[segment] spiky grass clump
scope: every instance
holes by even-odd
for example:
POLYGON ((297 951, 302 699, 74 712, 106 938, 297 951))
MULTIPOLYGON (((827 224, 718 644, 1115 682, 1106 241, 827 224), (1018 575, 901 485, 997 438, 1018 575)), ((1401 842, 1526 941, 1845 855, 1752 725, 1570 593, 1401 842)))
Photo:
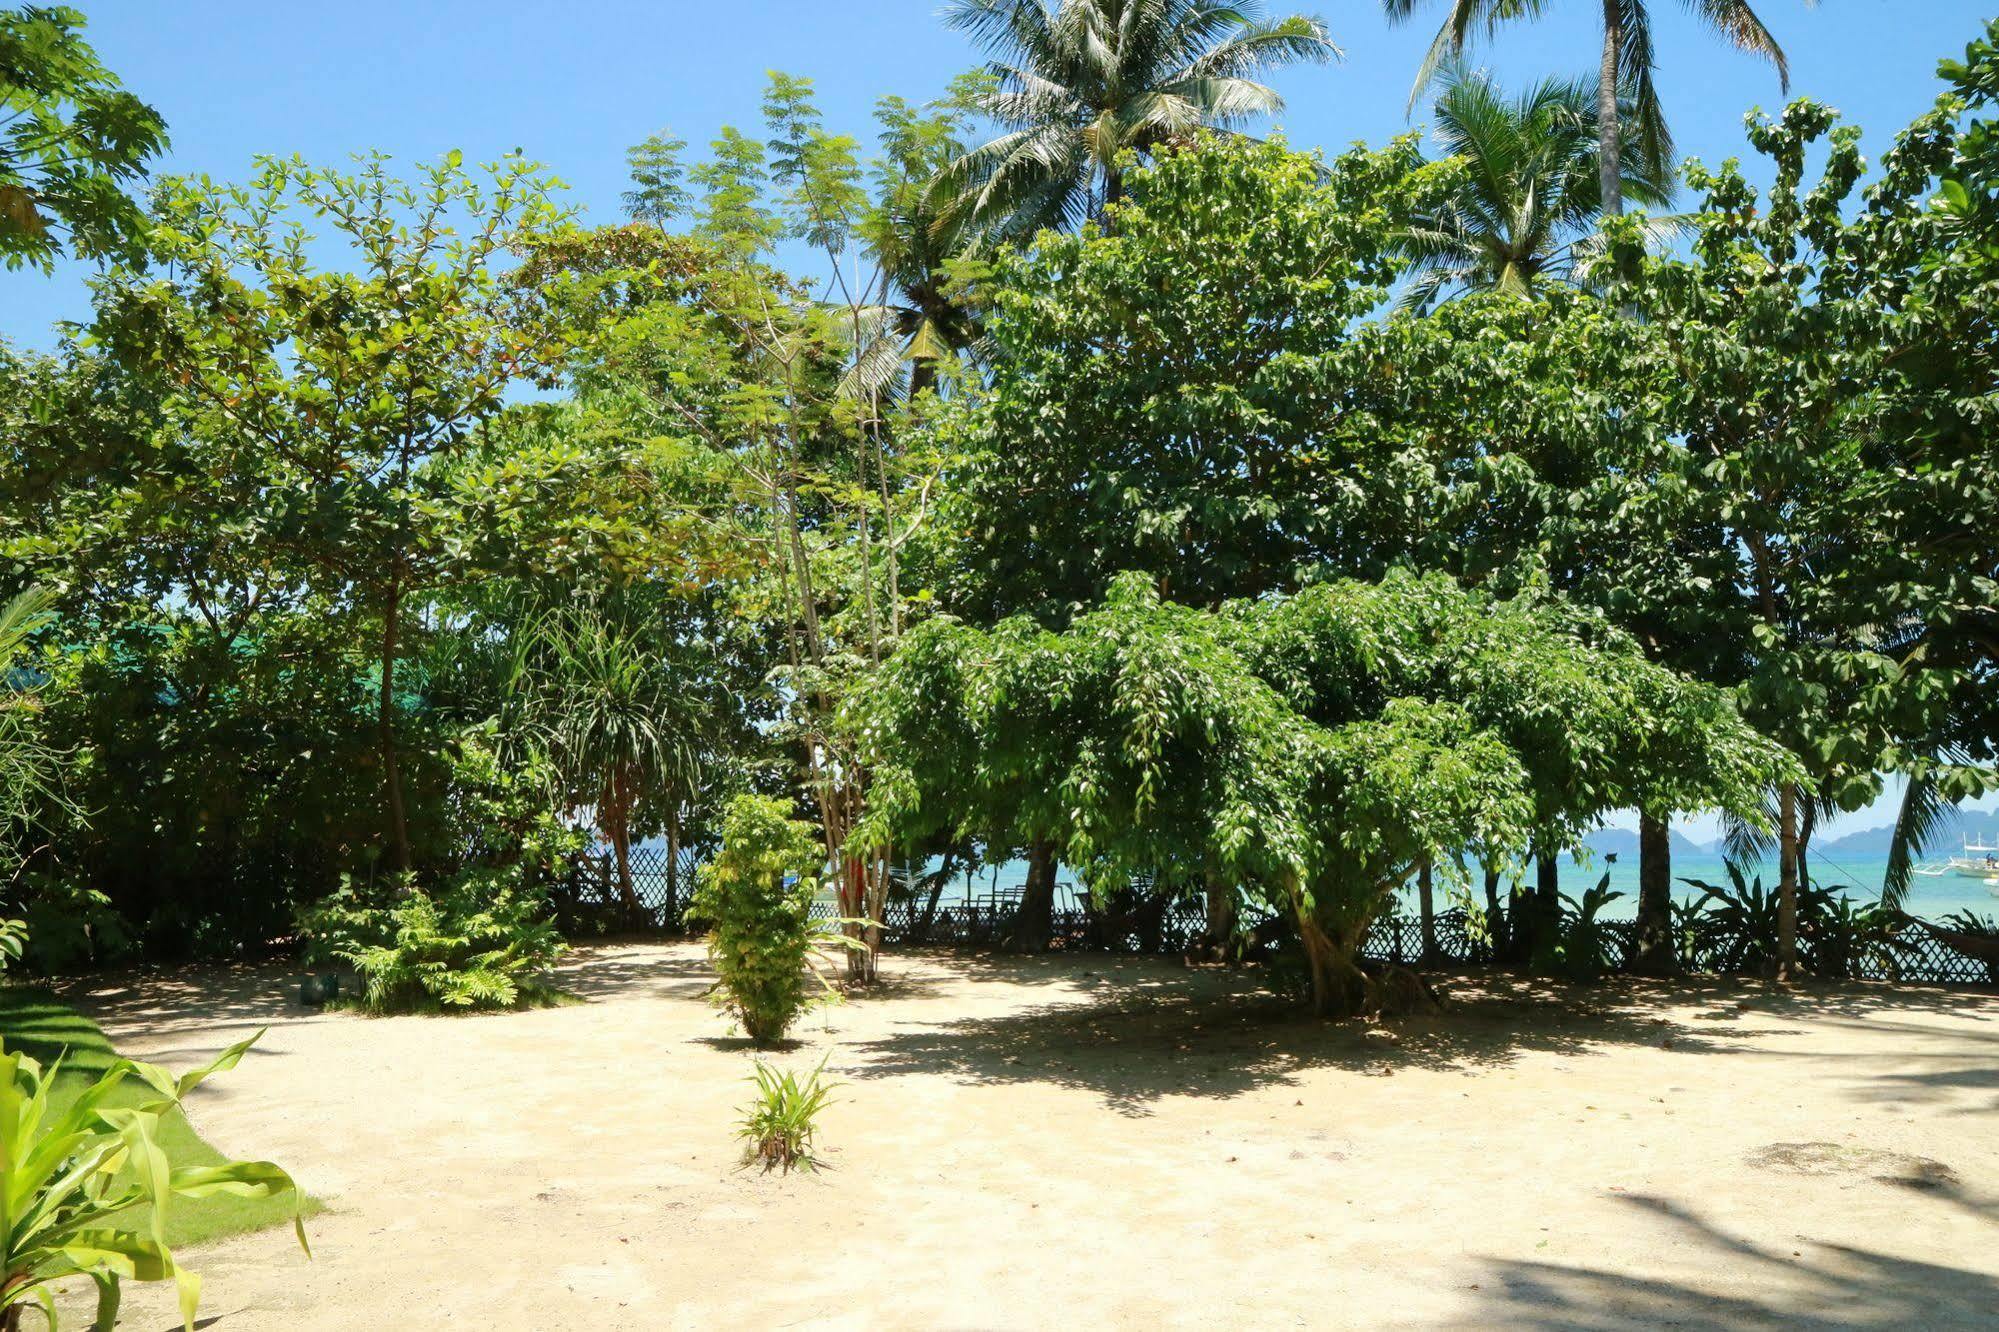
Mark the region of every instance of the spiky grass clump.
POLYGON ((743 1167, 760 1163, 764 1174, 776 1167, 788 1174, 793 1169, 810 1172, 822 1164, 813 1152, 817 1115, 829 1104, 835 1083, 823 1082, 824 1058, 803 1081, 790 1071, 777 1071, 760 1060, 755 1063, 753 1077, 758 1095, 745 1108, 743 1122, 736 1135, 745 1142, 743 1167))

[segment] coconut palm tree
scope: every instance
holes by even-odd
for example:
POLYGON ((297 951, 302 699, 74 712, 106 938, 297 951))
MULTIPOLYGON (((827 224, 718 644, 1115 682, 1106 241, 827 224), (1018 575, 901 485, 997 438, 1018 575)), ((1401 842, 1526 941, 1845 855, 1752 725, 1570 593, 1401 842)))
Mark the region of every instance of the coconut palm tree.
MULTIPOLYGON (((1511 99, 1486 75, 1453 65, 1443 72, 1445 85, 1435 104, 1435 138, 1460 169, 1447 195, 1412 226, 1404 244, 1415 278, 1402 297, 1404 307, 1422 311, 1451 294, 1499 289, 1529 296, 1546 282, 1581 280, 1597 251, 1595 225, 1602 206, 1596 88, 1586 81, 1545 80, 1511 99)), ((1665 206, 1672 188, 1668 164, 1649 157, 1628 118, 1625 137, 1631 141, 1620 183, 1622 195, 1647 206, 1665 206)), ((1656 226, 1663 231, 1674 224, 1668 218, 1656 226)))
MULTIPOLYGON (((1570 0, 1570 4, 1596 3, 1604 20, 1598 85, 1599 171, 1603 213, 1619 215, 1623 206, 1618 105, 1621 96, 1630 99, 1643 153, 1652 161, 1670 161, 1673 147, 1653 82, 1655 59, 1650 0, 1570 0)), ((1539 18, 1557 0, 1447 0, 1446 17, 1419 70, 1411 105, 1446 63, 1462 54, 1479 28, 1489 33, 1510 20, 1539 18)), ((1683 6, 1735 47, 1767 59, 1777 70, 1782 88, 1788 92, 1788 63, 1784 52, 1746 0, 1682 0, 1683 6)), ((1426 0, 1381 0, 1390 22, 1406 21, 1422 8, 1426 0)))
POLYGON ((1281 97, 1257 77, 1295 62, 1323 63, 1340 55, 1319 19, 1301 14, 1271 21, 1261 0, 1222 4, 1199 0, 954 0, 943 16, 989 54, 992 84, 977 108, 1004 130, 998 137, 957 159, 944 182, 979 231, 1072 226, 1103 214, 1121 195, 1125 156, 1144 156, 1203 127, 1232 128, 1281 108, 1281 97))

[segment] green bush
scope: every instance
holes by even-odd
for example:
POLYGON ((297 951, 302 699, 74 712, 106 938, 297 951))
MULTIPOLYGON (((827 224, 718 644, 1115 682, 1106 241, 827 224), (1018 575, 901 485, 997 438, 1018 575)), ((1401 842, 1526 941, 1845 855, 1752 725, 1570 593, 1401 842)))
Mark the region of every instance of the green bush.
POLYGON ((817 1130, 816 1117, 829 1103, 834 1084, 823 1083, 824 1058, 803 1082, 792 1071, 776 1072, 760 1060, 755 1063, 753 1079, 757 1086, 757 1097, 746 1108, 738 1135, 745 1143, 743 1165, 760 1164, 764 1172, 780 1167, 785 1174, 795 1168, 810 1173, 819 1163, 812 1149, 817 1130))
POLYGON ((363 979, 362 1007, 377 1013, 456 1009, 502 1009, 545 998, 554 992, 538 981, 566 947, 548 916, 544 895, 523 888, 514 869, 477 869, 466 871, 436 894, 394 879, 373 890, 348 884, 300 919, 301 930, 313 938, 306 954, 309 962, 342 961, 353 967, 363 979))
POLYGON ((752 1041, 764 1046, 781 1039, 800 1014, 832 992, 812 964, 823 940, 808 918, 816 879, 824 856, 811 825, 791 818, 786 804, 770 797, 743 795, 732 800, 724 813, 722 847, 714 859, 701 867, 688 918, 709 923, 708 953, 720 976, 715 990, 719 1003, 736 1018, 752 1041))
POLYGON ((509 1008, 549 998, 554 992, 538 981, 566 948, 549 915, 546 886, 581 839, 551 814, 532 761, 521 772, 504 773, 478 736, 465 736, 452 754, 462 859, 427 886, 415 876, 389 876, 365 882, 346 877, 337 891, 299 915, 298 930, 307 939, 307 963, 345 962, 363 977, 362 1007, 374 1013, 509 1008))
MULTIPOLYGON (((53 1091, 58 1072, 21 1053, 0 1050, 0 1195, 5 1197, 7 1225, 0 1227, 0 1328, 17 1328, 24 1310, 35 1306, 55 1325, 54 1289, 60 1282, 88 1277, 99 1292, 96 1327, 108 1332, 116 1320, 122 1279, 177 1282, 184 1325, 192 1330, 200 1291, 199 1278, 180 1266, 165 1240, 167 1204, 172 1197, 201 1198, 223 1193, 255 1198, 298 1193, 290 1176, 272 1163, 231 1161, 216 1165, 172 1167, 160 1145, 162 1122, 188 1092, 211 1074, 234 1067, 257 1036, 229 1048, 206 1067, 177 1077, 156 1066, 121 1060, 66 1105, 53 1091), (155 1095, 120 1106, 115 1094, 129 1078, 143 1082, 155 1095)), ((306 1239, 301 1221, 296 1230, 302 1248, 306 1239)))
POLYGON ((1618 960, 1615 939, 1597 919, 1598 913, 1610 903, 1623 897, 1623 893, 1609 890, 1610 875, 1607 871, 1596 885, 1579 900, 1567 893, 1560 893, 1560 916, 1554 936, 1536 955, 1533 969, 1579 982, 1594 982, 1616 967, 1618 960))

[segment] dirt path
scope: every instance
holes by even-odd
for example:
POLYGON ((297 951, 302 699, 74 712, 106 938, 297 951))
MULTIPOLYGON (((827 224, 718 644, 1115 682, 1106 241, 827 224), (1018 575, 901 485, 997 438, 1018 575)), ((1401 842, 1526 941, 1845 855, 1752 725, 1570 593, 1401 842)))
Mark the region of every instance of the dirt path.
MULTIPOLYGON (((700 999, 708 974, 696 946, 616 946, 579 953, 563 978, 588 1004, 494 1018, 374 1020, 303 1012, 282 972, 195 972, 73 989, 124 1052, 184 1065, 268 1022, 271 1033, 241 1067, 196 1095, 200 1130, 224 1151, 279 1160, 327 1201, 308 1264, 280 1231, 229 1241, 199 1254, 207 1325, 219 1331, 452 1327, 510 1329, 858 1327, 1320 1327, 1993 1326, 1999 1312, 1999 999, 1850 987, 1793 994, 1733 985, 1608 990, 1572 997, 1461 986, 1451 1016, 1371 1029, 1324 1027, 1274 1011, 1237 978, 1138 959, 891 959, 889 992, 811 1018, 786 1062, 807 1067, 825 1051, 845 1086, 824 1125, 833 1171, 793 1178, 738 1173, 732 1133, 751 1058, 700 999)), ((124 1326, 177 1327, 167 1291, 132 1287, 124 1326)))

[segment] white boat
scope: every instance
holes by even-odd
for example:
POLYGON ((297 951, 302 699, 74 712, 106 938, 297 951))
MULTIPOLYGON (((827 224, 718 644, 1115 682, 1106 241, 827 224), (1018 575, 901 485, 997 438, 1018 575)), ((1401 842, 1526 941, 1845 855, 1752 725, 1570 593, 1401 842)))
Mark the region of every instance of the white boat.
POLYGON ((1949 871, 1960 876, 1982 880, 1989 887, 1999 889, 1999 845, 1966 838, 1960 854, 1949 857, 1945 865, 1949 871))

